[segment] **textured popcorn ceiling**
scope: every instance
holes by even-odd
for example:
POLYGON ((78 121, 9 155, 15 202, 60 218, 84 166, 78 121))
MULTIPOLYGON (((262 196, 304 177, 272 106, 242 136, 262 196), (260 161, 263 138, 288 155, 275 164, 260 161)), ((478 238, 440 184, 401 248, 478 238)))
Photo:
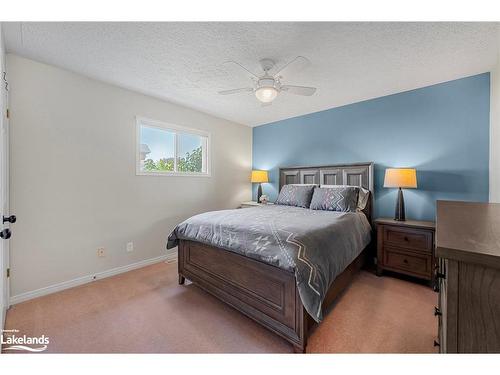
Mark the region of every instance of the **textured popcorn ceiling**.
POLYGON ((100 80, 184 105, 240 123, 253 126, 399 92, 488 71, 497 62, 497 24, 475 23, 239 23, 4 23, 5 38, 8 52, 64 68, 100 80), (319 89, 313 97, 301 97, 283 93, 268 107, 261 107, 252 93, 222 96, 216 91, 248 86, 249 82, 245 77, 225 68, 222 63, 228 60, 234 60, 259 73, 259 58, 273 58, 279 66, 299 55, 306 56, 313 63, 308 69, 282 80, 287 84, 315 86, 319 89))

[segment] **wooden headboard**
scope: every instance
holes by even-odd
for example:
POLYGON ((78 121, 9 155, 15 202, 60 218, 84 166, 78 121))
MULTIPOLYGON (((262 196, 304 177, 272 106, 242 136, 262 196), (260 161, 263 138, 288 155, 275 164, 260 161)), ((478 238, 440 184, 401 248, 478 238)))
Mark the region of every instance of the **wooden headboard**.
POLYGON ((306 184, 329 185, 342 185, 359 186, 371 191, 371 198, 364 211, 371 223, 372 210, 374 193, 374 166, 373 162, 363 162, 365 163, 341 164, 321 166, 293 167, 283 167, 279 169, 279 190, 281 191, 282 186, 288 184, 306 184))

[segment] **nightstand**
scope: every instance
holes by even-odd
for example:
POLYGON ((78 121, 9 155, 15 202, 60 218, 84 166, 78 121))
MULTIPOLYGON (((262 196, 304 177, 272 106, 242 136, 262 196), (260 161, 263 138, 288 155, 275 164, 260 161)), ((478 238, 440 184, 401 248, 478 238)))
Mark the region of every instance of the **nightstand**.
POLYGON ((259 203, 255 201, 246 201, 241 203, 240 208, 248 208, 262 206, 269 205, 271 205, 274 204, 270 202, 266 204, 259 203))
POLYGON ((397 221, 387 218, 379 218, 374 221, 377 228, 377 275, 382 275, 383 270, 387 270, 420 278, 427 280, 433 285, 435 262, 434 242, 435 234, 435 223, 428 221, 415 221, 411 220, 401 221, 397 221))

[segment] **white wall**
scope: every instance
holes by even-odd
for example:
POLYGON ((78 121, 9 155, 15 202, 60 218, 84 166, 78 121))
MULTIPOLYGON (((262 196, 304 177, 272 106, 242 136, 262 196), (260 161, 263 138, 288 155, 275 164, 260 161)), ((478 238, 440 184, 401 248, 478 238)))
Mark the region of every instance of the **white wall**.
POLYGON ((252 134, 251 128, 207 115, 203 113, 106 84, 51 66, 9 54, 6 59, 10 85, 11 133, 11 212, 19 216, 11 244, 12 296, 72 279, 159 256, 165 253, 166 238, 175 225, 193 214, 210 210, 237 207, 240 201, 251 199, 250 171, 252 134), (212 177, 135 176, 135 119, 136 115, 209 131, 212 136, 212 177), (97 247, 105 247, 107 255, 103 258, 97 257, 97 247), (134 241, 135 251, 127 254, 125 244, 134 241))
MULTIPOLYGON (((500 202, 500 58, 499 58, 495 67, 491 72, 490 83, 491 87, 490 104, 490 179, 489 186, 490 202, 500 202)), ((499 28, 498 43, 498 47, 500 52, 500 30, 499 28)))

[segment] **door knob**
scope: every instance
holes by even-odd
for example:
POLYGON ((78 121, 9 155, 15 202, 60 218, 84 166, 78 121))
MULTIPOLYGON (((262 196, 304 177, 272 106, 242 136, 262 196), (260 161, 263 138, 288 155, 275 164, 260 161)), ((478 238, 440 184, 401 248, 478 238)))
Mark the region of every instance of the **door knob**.
POLYGON ((5 229, 0 232, 0 238, 5 239, 5 240, 10 238, 12 233, 10 229, 5 229))
POLYGON ((3 223, 9 222, 10 223, 14 223, 18 220, 17 219, 15 215, 10 215, 12 216, 3 216, 3 223))

